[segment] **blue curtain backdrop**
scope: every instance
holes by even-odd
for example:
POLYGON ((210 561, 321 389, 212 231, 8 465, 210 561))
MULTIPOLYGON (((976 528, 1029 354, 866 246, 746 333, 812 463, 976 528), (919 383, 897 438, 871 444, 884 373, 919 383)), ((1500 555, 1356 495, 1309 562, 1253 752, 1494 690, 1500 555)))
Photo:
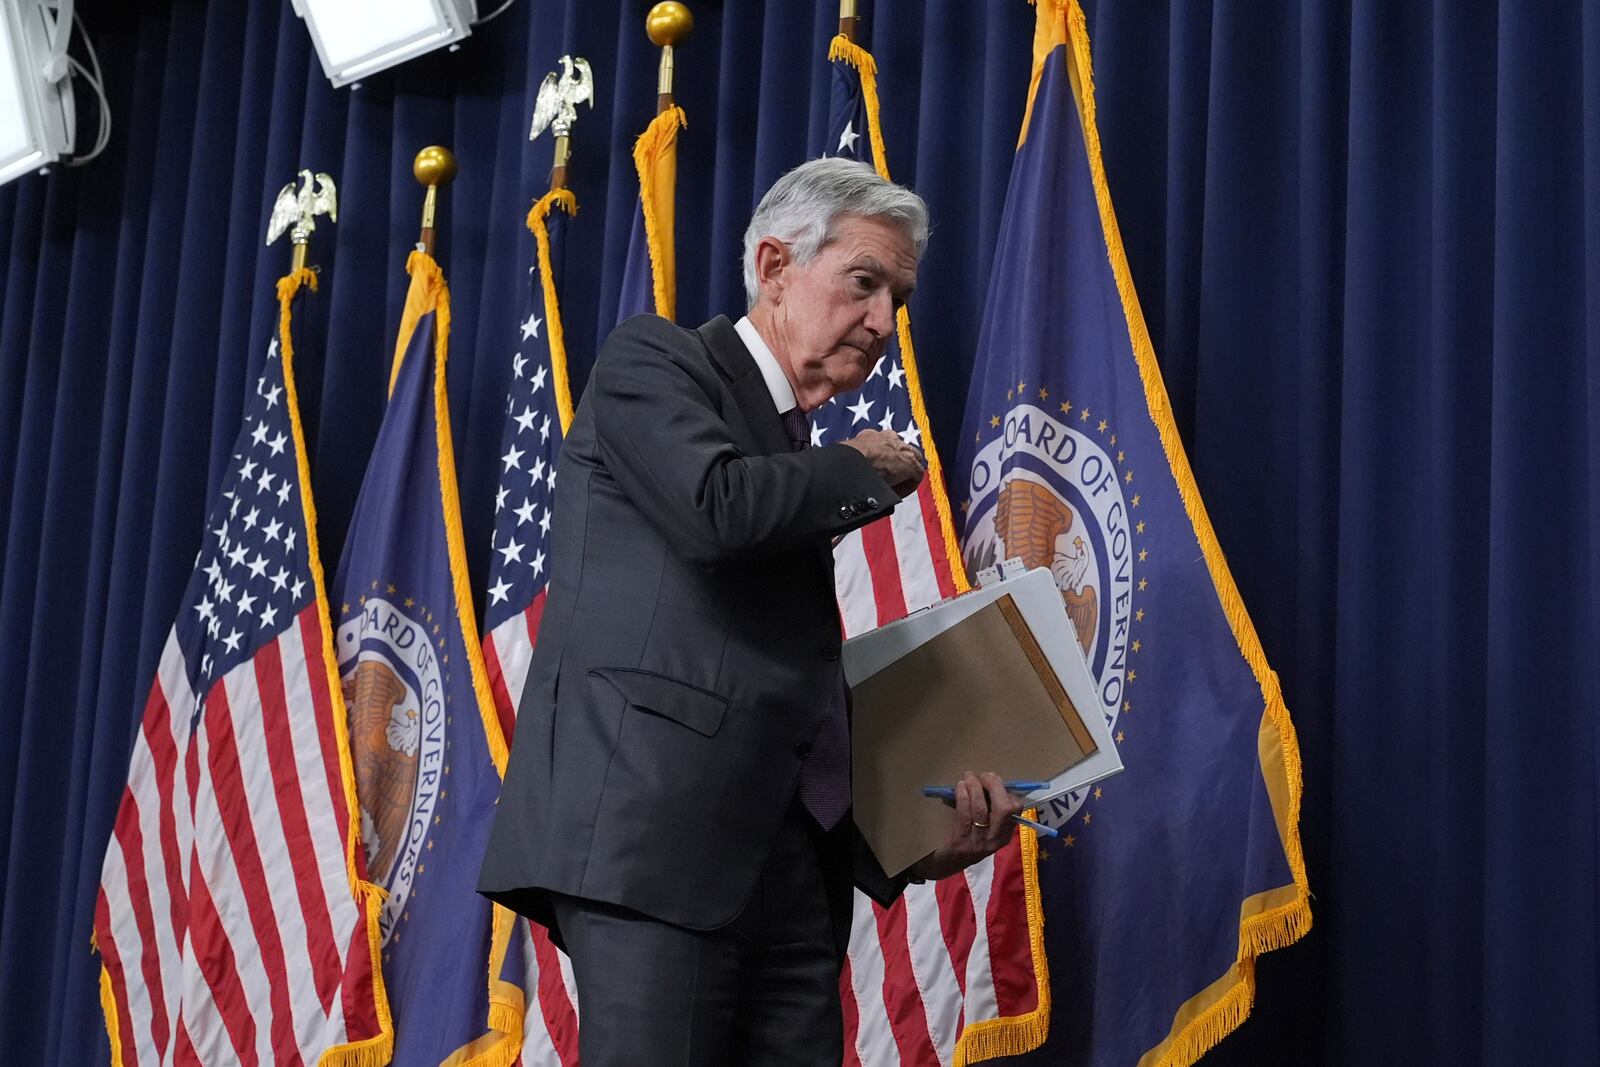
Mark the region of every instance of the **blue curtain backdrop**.
MULTIPOLYGON (((1101 3, 1089 7, 1106 166, 1141 300, 1202 491, 1298 725, 1305 768, 1304 839, 1318 916, 1309 939, 1262 961, 1256 1016, 1213 1057, 1219 1062, 1593 1062, 1600 1057, 1597 900, 1600 596, 1600 17, 1593 4, 1101 3)), ((577 389, 617 294, 636 190, 628 149, 653 112, 656 52, 641 33, 646 2, 522 0, 461 47, 334 92, 286 0, 229 3, 79 4, 104 62, 117 128, 102 160, 0 186, 0 991, 0 1061, 62 1063, 105 1061, 89 935, 92 900, 139 710, 200 536, 204 498, 227 456, 288 253, 260 245, 272 195, 300 166, 331 171, 341 185, 341 221, 313 238, 324 285, 299 329, 300 373, 326 560, 337 558, 377 423, 421 198, 409 162, 429 142, 455 149, 461 175, 443 196, 441 259, 454 291, 451 382, 469 552, 481 588, 519 285, 522 214, 545 185, 550 145, 525 141, 537 82, 564 51, 593 62, 601 101, 576 126, 572 178, 582 209, 568 230, 562 298, 577 389)), ((891 169, 929 198, 936 228, 912 310, 936 439, 950 446, 959 427, 985 283, 1026 85, 1032 12, 1021 0, 878 2, 867 35, 879 62, 891 169)), ((737 239, 758 193, 816 144, 826 117, 833 4, 697 1, 695 37, 680 51, 679 306, 683 322, 741 308, 737 239)))

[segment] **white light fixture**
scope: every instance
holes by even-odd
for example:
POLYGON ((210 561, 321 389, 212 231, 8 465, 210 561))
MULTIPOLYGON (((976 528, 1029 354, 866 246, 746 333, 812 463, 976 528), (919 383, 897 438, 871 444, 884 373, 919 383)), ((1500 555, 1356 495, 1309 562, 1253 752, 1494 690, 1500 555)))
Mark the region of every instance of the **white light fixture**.
POLYGON ((306 23, 327 76, 335 87, 349 84, 427 52, 451 45, 467 36, 476 17, 476 0, 292 0, 295 11, 306 23))
POLYGON ((71 27, 71 3, 46 5, 38 0, 0 0, 0 184, 51 164, 72 150, 74 126, 72 90, 67 78, 66 40, 71 27))

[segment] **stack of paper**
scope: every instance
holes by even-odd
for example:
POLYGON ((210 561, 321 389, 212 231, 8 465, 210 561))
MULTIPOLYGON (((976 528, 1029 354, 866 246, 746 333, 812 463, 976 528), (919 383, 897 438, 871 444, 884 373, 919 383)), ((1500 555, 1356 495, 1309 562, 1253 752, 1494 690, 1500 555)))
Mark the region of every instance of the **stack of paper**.
POLYGON ((1088 785, 1123 769, 1107 723, 1099 710, 1092 678, 1050 571, 1039 568, 947 601, 849 641, 844 646, 844 670, 852 691, 853 799, 855 821, 886 872, 897 874, 940 845, 951 830, 951 813, 943 803, 922 795, 924 785, 950 785, 966 771, 995 771, 1008 780, 1049 780, 1050 787, 1029 796, 1035 803, 1088 785))

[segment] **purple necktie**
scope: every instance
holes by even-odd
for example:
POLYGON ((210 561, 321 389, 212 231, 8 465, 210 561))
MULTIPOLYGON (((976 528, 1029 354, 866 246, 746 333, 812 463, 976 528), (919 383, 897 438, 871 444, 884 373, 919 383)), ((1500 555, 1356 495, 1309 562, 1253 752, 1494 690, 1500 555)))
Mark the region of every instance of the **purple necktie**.
MULTIPOLYGON (((843 673, 838 674, 826 708, 801 771, 798 795, 803 805, 823 829, 831 829, 842 819, 850 804, 850 750, 843 673)), ((797 406, 782 414, 782 418, 793 448, 797 451, 810 447, 810 425, 804 411, 797 406)))
POLYGON ((782 414, 782 419, 793 449, 797 451, 809 447, 810 443, 810 425, 807 416, 800 407, 795 406, 782 414))

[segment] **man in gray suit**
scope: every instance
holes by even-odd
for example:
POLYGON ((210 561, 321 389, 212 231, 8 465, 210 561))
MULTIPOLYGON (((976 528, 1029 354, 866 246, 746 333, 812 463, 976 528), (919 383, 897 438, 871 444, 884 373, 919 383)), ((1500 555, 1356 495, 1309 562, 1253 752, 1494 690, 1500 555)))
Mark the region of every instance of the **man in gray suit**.
MULTIPOLYGON (((560 455, 550 589, 479 891, 549 927, 572 958, 581 1014, 580 1053, 584 1065, 837 1064, 843 1052, 838 980, 849 931, 852 883, 887 904, 905 885, 878 868, 849 818, 848 721, 832 570, 832 539, 889 513, 923 478, 923 457, 891 431, 869 430, 841 444, 810 448, 806 414, 865 381, 895 330, 895 311, 911 294, 928 227, 922 199, 855 162, 824 158, 788 172, 761 200, 745 236, 744 273, 750 312, 736 324, 722 316, 693 331, 647 315, 620 324, 604 345, 560 455)), ((959 781, 949 839, 907 873, 912 879, 942 878, 992 853, 1008 840, 1018 803, 991 773, 959 781)))

